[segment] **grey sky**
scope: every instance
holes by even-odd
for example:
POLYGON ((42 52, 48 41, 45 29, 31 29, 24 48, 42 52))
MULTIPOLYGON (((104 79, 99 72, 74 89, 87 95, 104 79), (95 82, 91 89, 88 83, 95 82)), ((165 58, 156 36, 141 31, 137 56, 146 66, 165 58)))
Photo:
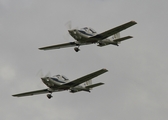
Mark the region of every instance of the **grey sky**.
POLYGON ((86 1, 78 0, 34 0, 0 0, 0 56, 0 81, 1 79, 0 90, 1 99, 0 106, 0 120, 35 120, 39 119, 44 120, 129 120, 164 120, 168 118, 168 77, 167 75, 168 67, 167 63, 168 59, 167 53, 168 49, 167 34, 168 9, 166 0, 147 0, 143 2, 139 0, 85 0, 86 1), (39 51, 38 48, 43 46, 73 41, 73 38, 65 39, 67 32, 65 25, 71 19, 73 28, 79 28, 87 26, 94 28, 98 32, 102 32, 111 28, 127 22, 134 19, 138 24, 122 32, 120 36, 131 35, 135 38, 123 42, 119 47, 113 46, 108 46, 99 48, 95 45, 85 46, 81 47, 81 51, 77 53, 71 48, 49 51, 39 51), (81 76, 102 68, 107 68, 109 72, 94 79, 93 82, 104 82, 105 85, 94 89, 91 93, 83 92, 72 94, 68 92, 53 93, 53 99, 49 100, 43 95, 21 98, 15 98, 11 96, 12 94, 36 89, 47 88, 41 81, 38 73, 41 69, 45 75, 50 71, 52 75, 59 74, 63 74, 72 80, 81 76))

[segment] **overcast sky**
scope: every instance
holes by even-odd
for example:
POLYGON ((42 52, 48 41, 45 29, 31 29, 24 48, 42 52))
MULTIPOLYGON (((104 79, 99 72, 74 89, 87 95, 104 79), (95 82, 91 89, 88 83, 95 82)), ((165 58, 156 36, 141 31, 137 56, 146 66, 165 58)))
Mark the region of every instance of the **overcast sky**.
POLYGON ((0 119, 3 120, 166 120, 168 116, 168 57, 167 53, 168 49, 168 35, 167 33, 168 9, 166 0, 147 0, 143 2, 139 0, 0 0, 0 79, 0 119), (99 33, 107 30, 132 20, 136 21, 138 24, 121 32, 121 36, 131 35, 135 37, 122 43, 119 47, 113 46, 97 47, 96 45, 82 46, 80 52, 76 53, 73 48, 69 48, 49 51, 42 51, 38 50, 39 47, 73 41, 75 40, 71 37, 69 38, 65 37, 68 33, 65 25, 68 21, 72 21, 72 28, 92 27, 99 33), (105 67, 110 71, 98 77, 93 79, 94 83, 104 81, 105 85, 95 88, 91 93, 83 92, 72 94, 67 91, 58 93, 53 93, 53 98, 49 101, 45 94, 35 96, 19 98, 11 97, 12 94, 28 91, 47 88, 42 82, 38 73, 42 70, 44 75, 51 71, 51 75, 60 74, 65 75, 72 80, 105 67))

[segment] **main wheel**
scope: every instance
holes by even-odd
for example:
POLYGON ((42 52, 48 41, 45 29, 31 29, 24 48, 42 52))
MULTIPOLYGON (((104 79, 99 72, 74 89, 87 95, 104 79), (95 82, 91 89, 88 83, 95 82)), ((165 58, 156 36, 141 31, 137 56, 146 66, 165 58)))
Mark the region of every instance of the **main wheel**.
POLYGON ((77 47, 76 47, 73 49, 77 52, 81 50, 77 47))
POLYGON ((51 99, 53 96, 51 94, 47 94, 48 99, 51 99))

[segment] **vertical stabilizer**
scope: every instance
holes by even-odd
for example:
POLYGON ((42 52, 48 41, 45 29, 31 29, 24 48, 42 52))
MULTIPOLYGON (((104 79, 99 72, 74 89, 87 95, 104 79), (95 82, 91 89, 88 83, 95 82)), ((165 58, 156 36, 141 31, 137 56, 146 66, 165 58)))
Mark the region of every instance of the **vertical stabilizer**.
POLYGON ((85 87, 91 85, 92 85, 92 80, 88 80, 90 81, 87 81, 84 83, 85 87))
POLYGON ((120 37, 120 33, 117 33, 112 36, 112 40, 119 39, 120 37))

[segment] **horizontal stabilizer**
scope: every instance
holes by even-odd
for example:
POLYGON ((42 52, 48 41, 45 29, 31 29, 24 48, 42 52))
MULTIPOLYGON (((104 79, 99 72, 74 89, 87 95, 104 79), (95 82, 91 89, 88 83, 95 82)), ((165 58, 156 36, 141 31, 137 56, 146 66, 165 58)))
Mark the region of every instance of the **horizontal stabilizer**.
POLYGON ((97 83, 95 84, 93 84, 91 85, 85 87, 90 89, 104 84, 105 83, 97 83))
POLYGON ((134 37, 130 36, 127 36, 125 37, 124 37, 113 40, 114 42, 118 43, 125 40, 126 40, 134 37))

